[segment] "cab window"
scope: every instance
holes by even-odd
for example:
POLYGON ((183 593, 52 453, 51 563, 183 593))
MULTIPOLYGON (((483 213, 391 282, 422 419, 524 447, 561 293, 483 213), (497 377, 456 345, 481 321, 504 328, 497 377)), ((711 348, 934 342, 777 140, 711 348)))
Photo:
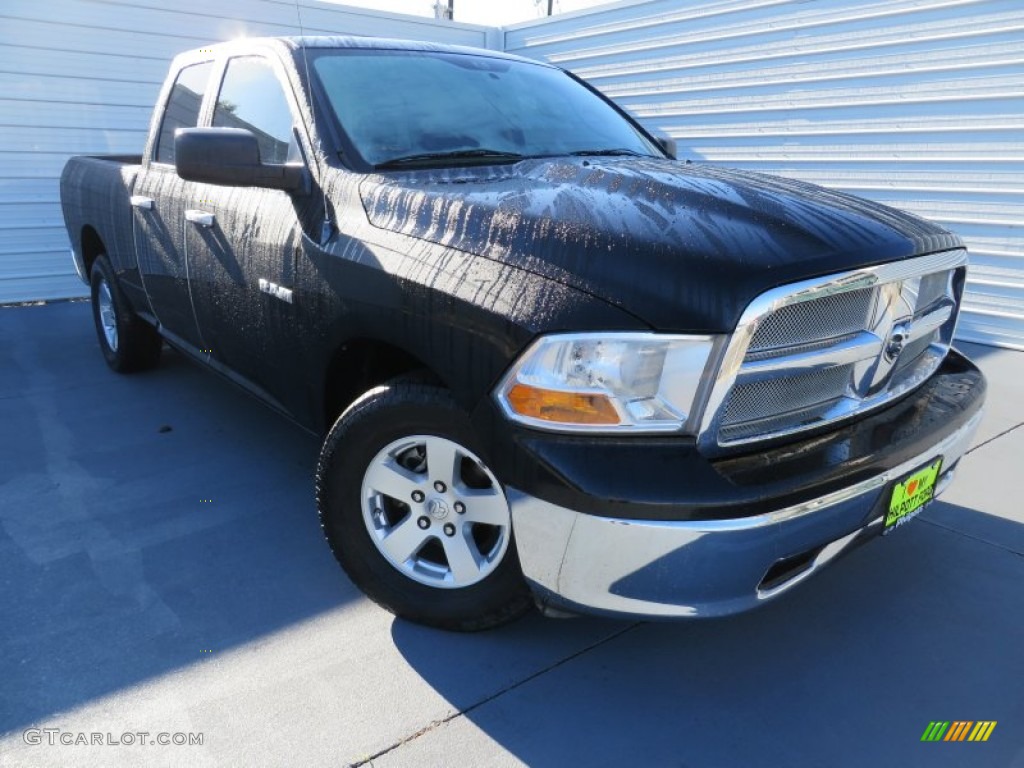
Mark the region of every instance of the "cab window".
POLYGON ((289 146, 292 142, 292 116, 282 87, 269 61, 259 57, 237 57, 229 60, 214 111, 213 127, 245 128, 255 135, 259 145, 261 161, 265 163, 285 163, 289 158, 289 146))
POLYGON ((154 155, 156 162, 171 164, 175 163, 174 146, 175 129, 197 127, 200 110, 213 65, 212 61, 185 67, 179 72, 172 89, 162 120, 154 155))

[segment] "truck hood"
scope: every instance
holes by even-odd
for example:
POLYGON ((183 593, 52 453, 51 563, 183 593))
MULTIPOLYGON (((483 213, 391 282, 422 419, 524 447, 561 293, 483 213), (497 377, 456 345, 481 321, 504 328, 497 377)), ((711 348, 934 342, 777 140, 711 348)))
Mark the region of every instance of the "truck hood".
POLYGON ((886 206, 794 180, 659 159, 615 157, 524 161, 510 165, 408 172, 369 176, 360 187, 362 202, 372 225, 517 266, 602 298, 662 331, 727 332, 734 328, 744 308, 759 294, 781 284, 960 246, 960 240, 939 227, 886 206))

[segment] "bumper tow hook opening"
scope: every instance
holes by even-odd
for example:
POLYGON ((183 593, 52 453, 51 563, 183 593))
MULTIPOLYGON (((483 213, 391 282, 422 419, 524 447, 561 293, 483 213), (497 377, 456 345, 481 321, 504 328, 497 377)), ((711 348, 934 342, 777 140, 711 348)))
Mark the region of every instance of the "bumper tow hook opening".
POLYGON ((814 564, 815 560, 825 547, 819 546, 800 553, 779 559, 771 565, 758 585, 757 590, 762 594, 773 591, 811 568, 814 564))

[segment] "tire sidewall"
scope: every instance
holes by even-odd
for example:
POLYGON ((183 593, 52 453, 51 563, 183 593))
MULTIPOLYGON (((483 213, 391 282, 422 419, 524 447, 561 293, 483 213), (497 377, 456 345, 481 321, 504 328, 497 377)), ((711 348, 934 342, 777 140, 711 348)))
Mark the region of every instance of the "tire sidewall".
POLYGON ((100 255, 93 264, 90 274, 92 314, 96 331, 102 354, 110 366, 116 370, 121 366, 122 362, 121 352, 126 334, 124 315, 124 310, 108 259, 105 255, 100 255), (113 350, 107 342, 100 315, 99 298, 100 286, 105 281, 111 294, 118 334, 118 350, 113 350))
POLYGON ((135 314, 115 278, 114 271, 106 254, 100 254, 93 263, 90 272, 90 291, 93 319, 101 351, 109 367, 118 373, 128 373, 150 369, 158 364, 161 352, 162 340, 155 329, 135 314), (118 348, 114 351, 107 342, 100 317, 99 300, 100 285, 105 282, 109 288, 118 336, 118 348))
POLYGON ((480 582, 456 589, 432 587, 412 580, 386 560, 369 533, 363 517, 361 493, 365 471, 384 446, 412 435, 433 435, 451 440, 482 458, 469 418, 453 404, 447 392, 430 386, 401 384, 377 388, 364 395, 340 417, 328 435, 318 471, 318 505, 324 532, 339 561, 352 580, 375 601, 395 613, 423 623, 462 629, 484 628, 508 619, 495 619, 495 613, 509 612, 509 619, 524 611, 530 600, 521 572, 510 520, 509 541, 501 562, 480 582), (489 616, 476 628, 473 616, 489 616))

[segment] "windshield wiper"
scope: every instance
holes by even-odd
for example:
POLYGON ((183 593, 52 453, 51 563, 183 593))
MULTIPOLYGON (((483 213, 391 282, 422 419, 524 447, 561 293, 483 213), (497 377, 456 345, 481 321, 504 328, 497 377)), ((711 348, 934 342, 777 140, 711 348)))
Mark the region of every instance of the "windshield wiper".
POLYGON ((627 156, 650 157, 654 157, 654 155, 638 152, 634 150, 623 148, 613 148, 609 149, 603 149, 581 150, 568 153, 573 156, 627 156))
POLYGON ((407 165, 426 164, 436 163, 437 161, 456 160, 513 161, 521 159, 525 156, 518 153, 482 148, 475 148, 440 152, 415 154, 393 158, 375 165, 374 169, 384 169, 400 167, 407 165))

